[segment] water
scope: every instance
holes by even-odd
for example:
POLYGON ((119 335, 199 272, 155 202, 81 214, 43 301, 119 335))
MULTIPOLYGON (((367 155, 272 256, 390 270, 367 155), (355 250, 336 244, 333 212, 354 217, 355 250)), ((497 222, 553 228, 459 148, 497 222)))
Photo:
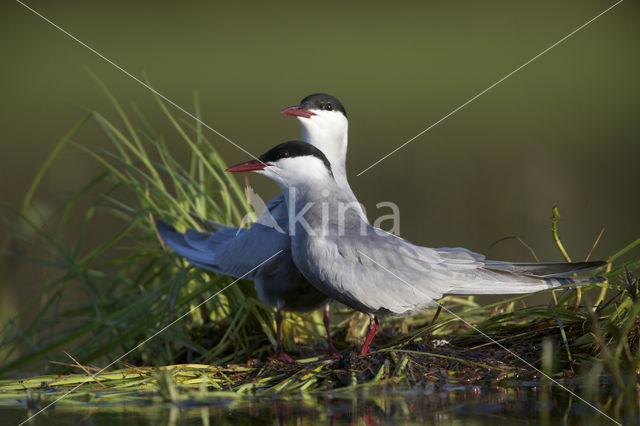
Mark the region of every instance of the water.
MULTIPOLYGON (((387 387, 374 387, 355 392, 334 391, 310 394, 300 394, 277 397, 238 397, 228 394, 223 397, 216 396, 194 399, 186 403, 157 403, 139 404, 109 403, 96 404, 72 402, 53 407, 34 417, 29 425, 64 425, 68 424, 99 425, 137 424, 144 425, 212 424, 219 425, 244 424, 270 425, 361 424, 365 425, 434 423, 447 425, 468 424, 480 425, 519 424, 553 425, 557 424, 584 425, 617 424, 561 388, 520 383, 517 387, 435 386, 399 390, 387 387)), ((637 398, 626 401, 620 396, 610 395, 605 389, 598 397, 598 407, 607 405, 606 412, 622 424, 638 424, 637 398)), ((17 425, 36 412, 36 408, 26 408, 25 401, 16 401, 16 405, 0 407, 0 423, 4 425, 17 425)))

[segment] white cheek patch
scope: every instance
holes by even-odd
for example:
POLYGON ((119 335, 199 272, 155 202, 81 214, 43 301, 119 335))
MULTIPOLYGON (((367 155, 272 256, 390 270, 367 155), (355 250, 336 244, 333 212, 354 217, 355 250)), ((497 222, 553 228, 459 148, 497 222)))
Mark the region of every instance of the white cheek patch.
POLYGON ((303 156, 301 157, 297 157, 285 158, 278 160, 276 172, 286 178, 290 183, 303 182, 313 178, 321 178, 325 177, 330 173, 322 160, 313 156, 303 156))

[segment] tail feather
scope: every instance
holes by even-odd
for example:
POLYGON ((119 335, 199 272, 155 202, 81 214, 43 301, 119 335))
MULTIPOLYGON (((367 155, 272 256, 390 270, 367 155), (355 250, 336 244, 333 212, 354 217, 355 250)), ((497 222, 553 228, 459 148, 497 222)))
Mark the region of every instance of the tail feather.
POLYGON ((496 261, 486 261, 483 268, 494 271, 506 272, 540 278, 555 278, 582 272, 601 267, 606 265, 607 263, 603 261, 580 262, 568 263, 516 263, 496 261))
POLYGON ((602 276, 593 276, 591 277, 560 277, 544 278, 545 281, 549 283, 554 287, 563 285, 578 284, 597 283, 601 283, 606 281, 606 277, 602 276))
POLYGON ((227 227, 217 232, 202 232, 191 228, 182 233, 178 231, 172 226, 157 220, 156 225, 159 235, 171 249, 190 263, 203 268, 225 275, 253 280, 257 276, 273 274, 282 261, 275 256, 287 251, 289 242, 288 235, 281 235, 270 228, 259 225, 255 225, 248 229, 242 229, 227 227))
POLYGON ((156 227, 158 232, 163 240, 170 248, 181 256, 190 259, 204 261, 202 251, 195 248, 188 244, 183 233, 179 232, 172 226, 161 221, 156 221, 156 227))
POLYGON ((485 265, 479 272, 478 278, 482 279, 482 284, 471 282, 452 284, 447 294, 470 295, 522 294, 540 291, 560 286, 576 284, 597 283, 607 281, 604 276, 565 276, 567 275, 586 271, 606 265, 606 262, 554 263, 514 263, 494 261, 486 261, 485 265))
MULTIPOLYGON (((161 221, 156 221, 156 227, 161 237, 168 246, 179 255, 185 258, 192 264, 217 272, 223 273, 218 266, 214 264, 214 256, 212 255, 215 244, 212 237, 215 234, 206 234, 202 233, 202 237, 209 237, 205 244, 199 245, 194 244, 189 240, 188 236, 178 231, 172 226, 161 221), (207 241, 209 246, 206 245, 207 241)), ((197 231, 193 231, 195 234, 197 231)))

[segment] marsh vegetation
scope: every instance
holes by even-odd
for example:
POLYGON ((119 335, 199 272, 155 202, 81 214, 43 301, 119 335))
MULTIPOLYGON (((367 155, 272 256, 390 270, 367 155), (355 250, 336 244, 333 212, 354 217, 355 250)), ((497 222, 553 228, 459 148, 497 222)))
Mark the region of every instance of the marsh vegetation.
MULTIPOLYGON (((100 82, 118 117, 117 123, 92 110, 56 145, 34 180, 21 209, 13 211, 14 237, 8 257, 46 269, 46 286, 1 327, 0 406, 23 405, 34 411, 74 389, 57 407, 123 404, 201 404, 216 412, 218 402, 244 404, 242 397, 283 397, 280 409, 296 398, 322 405, 322 398, 347 399, 363 394, 363 401, 378 401, 364 411, 385 414, 387 405, 406 413, 412 408, 399 408, 393 392, 421 392, 427 395, 454 389, 497 395, 535 387, 535 401, 558 398, 580 404, 582 416, 597 416, 579 397, 620 420, 637 413, 640 321, 638 238, 609 256, 607 268, 598 272, 608 277, 607 283, 543 293, 548 303, 531 302, 528 296, 511 297, 484 304, 471 297, 448 297, 442 301, 455 316, 443 311, 433 323, 434 310, 410 317, 386 318, 372 354, 358 358, 353 351, 368 327, 366 316, 338 307, 335 311, 332 332, 337 348, 346 354, 336 362, 324 358, 322 313, 287 314, 291 320, 284 322, 285 349, 300 361, 295 365, 268 360, 276 342, 272 309, 258 302, 250 281, 228 286, 234 280, 187 265, 184 260, 164 248, 155 231, 154 219, 160 217, 182 228, 203 226, 197 217, 237 226, 250 210, 242 185, 223 170, 227 167, 197 121, 178 119, 159 97, 156 104, 180 136, 183 149, 191 154, 186 162, 178 160, 137 107, 125 109, 100 82), (48 168, 64 150, 81 150, 95 163, 95 178, 79 184, 78 191, 52 212, 38 210, 37 190, 48 168), (91 150, 73 139, 78 129, 90 122, 99 125, 112 146, 107 150, 91 150), (86 242, 97 216, 109 216, 120 231, 88 248, 86 242), (577 392, 564 395, 558 383, 577 392)), ((558 212, 554 210, 552 239, 566 258, 557 222, 558 212)), ((441 403, 431 397, 420 403, 431 409, 441 403)))

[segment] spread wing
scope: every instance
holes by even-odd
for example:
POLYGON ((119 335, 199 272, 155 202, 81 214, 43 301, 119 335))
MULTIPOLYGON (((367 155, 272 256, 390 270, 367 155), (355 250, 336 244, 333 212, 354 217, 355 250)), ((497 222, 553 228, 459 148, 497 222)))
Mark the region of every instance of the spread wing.
POLYGON ((271 201, 257 222, 247 229, 241 228, 227 227, 217 232, 203 232, 193 229, 187 230, 184 234, 179 232, 171 225, 158 221, 157 226, 159 233, 166 244, 192 264, 221 274, 250 279, 260 276, 276 274, 279 265, 283 263, 281 257, 290 257, 290 240, 288 235, 278 229, 287 229, 287 215, 284 197, 280 195, 271 201), (271 259, 264 264, 259 265, 267 259, 271 259))

